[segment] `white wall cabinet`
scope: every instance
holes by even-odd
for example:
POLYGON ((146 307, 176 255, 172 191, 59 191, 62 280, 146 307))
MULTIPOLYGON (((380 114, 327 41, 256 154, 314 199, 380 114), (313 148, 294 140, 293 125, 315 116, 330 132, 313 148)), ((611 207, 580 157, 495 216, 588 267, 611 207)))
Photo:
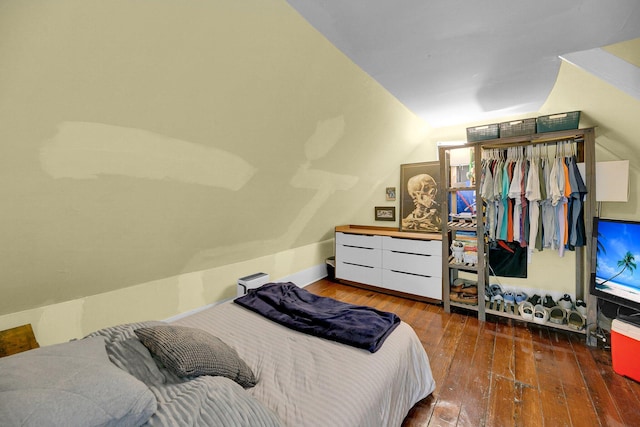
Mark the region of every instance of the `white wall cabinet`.
POLYGON ((371 227, 347 225, 336 227, 335 241, 336 249, 336 279, 372 286, 383 289, 435 300, 442 301, 442 251, 441 236, 434 234, 400 232, 396 229, 385 227, 371 227))

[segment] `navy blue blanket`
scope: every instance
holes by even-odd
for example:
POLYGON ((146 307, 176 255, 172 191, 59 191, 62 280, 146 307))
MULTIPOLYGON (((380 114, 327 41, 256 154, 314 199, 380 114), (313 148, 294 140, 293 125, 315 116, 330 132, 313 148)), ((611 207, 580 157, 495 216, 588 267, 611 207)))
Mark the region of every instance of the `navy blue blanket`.
POLYGON ((389 335, 400 323, 400 318, 392 313, 380 311, 370 307, 353 305, 330 298, 317 296, 290 282, 286 283, 269 283, 251 291, 247 294, 234 300, 234 302, 269 319, 294 330, 368 350, 373 353, 377 351, 389 335))

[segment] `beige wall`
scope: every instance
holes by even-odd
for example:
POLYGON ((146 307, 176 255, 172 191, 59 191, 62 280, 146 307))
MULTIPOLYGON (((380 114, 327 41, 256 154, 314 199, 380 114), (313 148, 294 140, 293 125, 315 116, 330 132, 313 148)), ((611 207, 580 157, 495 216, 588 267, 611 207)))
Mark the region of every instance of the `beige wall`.
MULTIPOLYGON (((0 329, 31 322, 41 343, 51 343, 77 337, 105 325, 148 318, 164 318, 234 295, 236 277, 262 270, 277 279, 320 264, 333 252, 331 240, 335 224, 373 224, 373 206, 394 204, 383 199, 385 186, 399 186, 399 164, 436 160, 435 142, 464 138, 466 125, 432 130, 333 47, 282 0, 224 1, 200 2, 63 0, 27 2, 11 0, 0 3, 0 194, 4 200, 0 215, 0 329)), ((618 122, 639 116, 638 102, 565 64, 543 113, 579 109, 605 133, 597 139, 611 157, 630 158, 637 178, 637 145, 628 126, 618 122), (629 112, 622 113, 615 105, 622 99, 629 112)), ((637 216, 637 194, 629 205, 605 207, 613 215, 637 216)), ((539 262, 564 284, 565 264, 551 259, 539 262)), ((530 282, 542 285, 549 280, 535 275, 530 282)))
POLYGON ((181 274, 98 294, 0 316, 0 330, 27 323, 31 324, 40 345, 47 345, 82 337, 98 329, 116 324, 154 319, 167 319, 236 296, 237 279, 244 276, 249 272, 267 272, 272 280, 290 279, 291 272, 295 270, 296 283, 303 286, 320 277, 326 255, 333 252, 333 239, 245 261, 206 270, 181 274), (318 263, 321 258, 323 265, 299 271, 300 266, 312 261, 318 263))
MULTIPOLYGON (((195 272, 206 272, 330 240, 335 224, 371 221, 373 204, 385 194, 375 191, 390 178, 397 180, 398 166, 424 139, 425 124, 340 53, 282 0, 197 2, 68 0, 25 2, 17 0, 0 3, 0 143, 2 208, 0 267, 0 315, 66 302, 195 272)), ((208 301, 235 292, 234 279, 211 274, 204 285, 208 301)), ((322 263, 333 249, 322 245, 322 252, 295 257, 282 276, 322 263)), ((242 275, 257 271, 249 267, 242 275)))

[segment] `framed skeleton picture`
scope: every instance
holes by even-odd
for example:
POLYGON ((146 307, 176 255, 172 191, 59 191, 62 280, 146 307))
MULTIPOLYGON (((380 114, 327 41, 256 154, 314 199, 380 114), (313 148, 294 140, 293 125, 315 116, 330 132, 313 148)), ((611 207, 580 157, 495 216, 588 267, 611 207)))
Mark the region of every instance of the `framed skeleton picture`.
POLYGON ((421 163, 405 164, 401 165, 400 189, 400 231, 438 233, 442 232, 441 213, 442 200, 444 193, 440 187, 440 162, 423 162, 421 163))

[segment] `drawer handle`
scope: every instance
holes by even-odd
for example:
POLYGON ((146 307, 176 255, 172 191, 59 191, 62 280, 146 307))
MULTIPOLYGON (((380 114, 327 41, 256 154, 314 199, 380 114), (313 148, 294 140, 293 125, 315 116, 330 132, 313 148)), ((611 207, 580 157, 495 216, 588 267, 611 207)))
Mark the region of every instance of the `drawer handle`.
POLYGON ((359 249, 374 250, 376 249, 374 248, 366 247, 350 245, 342 245, 345 247, 355 248, 359 249))
POLYGON ((344 264, 356 266, 361 267, 367 268, 371 268, 371 269, 375 268, 375 267, 359 264, 347 262, 343 262, 344 264))
POLYGON ((415 273, 411 273, 392 269, 391 271, 396 273, 410 275, 422 277, 429 278, 431 278, 435 276, 424 275, 415 273))
POLYGON ((434 255, 428 254, 423 254, 411 252, 398 251, 392 250, 390 252, 394 253, 403 254, 407 254, 421 256, 425 256, 429 257, 434 255))

